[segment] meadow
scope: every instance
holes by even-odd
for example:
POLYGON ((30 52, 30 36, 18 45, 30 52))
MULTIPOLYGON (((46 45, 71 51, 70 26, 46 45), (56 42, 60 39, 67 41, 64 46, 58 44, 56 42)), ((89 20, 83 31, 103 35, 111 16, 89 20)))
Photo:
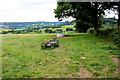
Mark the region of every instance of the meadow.
POLYGON ((97 37, 94 35, 86 33, 78 33, 79 34, 73 34, 78 36, 64 37, 56 37, 59 41, 60 45, 60 47, 54 49, 50 49, 42 50, 41 48, 41 44, 40 44, 43 39, 56 38, 51 35, 56 35, 54 34, 3 34, 2 37, 2 77, 5 78, 113 78, 118 77, 117 74, 118 73, 117 66, 118 68, 117 61, 118 48, 110 41, 107 39, 101 37, 97 37))

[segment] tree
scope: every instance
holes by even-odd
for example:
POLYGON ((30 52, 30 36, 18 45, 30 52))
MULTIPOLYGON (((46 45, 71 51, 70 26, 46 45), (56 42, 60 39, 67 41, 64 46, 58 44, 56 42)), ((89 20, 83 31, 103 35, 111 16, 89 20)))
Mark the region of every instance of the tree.
POLYGON ((65 18, 69 17, 73 17, 75 20, 76 24, 75 26, 79 33, 80 30, 78 29, 86 29, 88 27, 88 28, 90 27, 94 27, 95 33, 97 36, 98 34, 98 29, 101 25, 101 20, 104 14, 106 14, 103 12, 107 9, 110 9, 112 6, 116 4, 117 3, 103 2, 58 2, 57 5, 57 7, 54 12, 56 14, 55 17, 57 17, 59 21, 61 21, 65 18), (81 26, 84 25, 86 26, 81 26), (86 27, 86 28, 82 28, 85 27, 86 27))
POLYGON ((59 21, 61 21, 65 18, 72 17, 76 20, 74 20, 76 24, 75 26, 77 31, 80 32, 80 30, 78 30, 83 28, 80 28, 84 26, 80 26, 84 24, 88 26, 89 26, 93 25, 91 23, 91 19, 90 18, 88 9, 90 9, 91 3, 89 2, 83 2, 85 3, 81 2, 58 2, 57 5, 58 3, 57 9, 54 10, 56 11, 54 11, 56 15, 54 16, 57 17, 59 21))
POLYGON ((53 31, 49 29, 45 29, 45 33, 52 33, 53 31))
POLYGON ((73 31, 73 28, 66 28, 66 31, 73 31))

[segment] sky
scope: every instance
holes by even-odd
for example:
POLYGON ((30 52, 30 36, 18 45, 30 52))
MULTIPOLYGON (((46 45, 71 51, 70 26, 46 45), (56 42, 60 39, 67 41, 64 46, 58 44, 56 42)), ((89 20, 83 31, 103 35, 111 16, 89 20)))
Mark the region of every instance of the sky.
POLYGON ((56 0, 0 0, 0 22, 24 22, 39 21, 58 21, 55 17, 54 19, 55 13, 54 15, 54 10, 57 6, 57 4, 56 0))
MULTIPOLYGON (((47 21, 54 22, 58 21, 57 18, 53 17, 55 16, 54 12, 54 8, 55 10, 57 6, 57 0, 0 0, 0 22, 26 22, 41 21, 47 21)), ((107 17, 114 17, 113 13, 111 14, 109 14, 106 12, 108 15, 107 17)), ((70 19, 72 18, 68 19, 68 20, 72 20, 70 19)))

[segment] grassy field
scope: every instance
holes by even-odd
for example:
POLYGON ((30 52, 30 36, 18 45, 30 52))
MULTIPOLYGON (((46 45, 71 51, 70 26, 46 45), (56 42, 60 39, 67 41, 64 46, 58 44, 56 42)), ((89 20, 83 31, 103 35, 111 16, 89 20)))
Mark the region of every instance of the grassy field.
POLYGON ((46 30, 44 29, 49 29, 55 31, 53 30, 62 29, 63 33, 66 33, 66 28, 73 28, 73 30, 75 30, 74 25, 66 25, 64 26, 60 27, 62 28, 49 28, 39 29, 43 32, 46 30))
MULTIPOLYGON (((72 31, 66 31, 67 28, 73 28, 71 29, 75 30, 74 25, 64 25, 66 26, 61 26, 61 28, 47 28, 39 29, 39 32, 41 30, 43 32, 37 34, 45 34, 45 30, 48 29, 54 31, 58 29, 61 29, 62 31, 62 33, 69 34, 74 34, 74 32, 72 31)), ((24 33, 25 34, 36 34, 36 32, 33 32, 38 30, 34 30, 31 32, 23 33, 25 32, 21 33, 18 34, 23 34, 24 33)), ((1 29, 0 32, 5 31, 12 31, 12 29, 1 29)), ((26 29, 14 29, 14 31, 24 30, 26 29)), ((8 32, 10 33, 6 33, 9 34, 13 34, 12 32, 8 32)), ((15 34, 17 33, 13 33, 15 34)), ((50 34, 51 34, 51 33, 50 32, 50 34)))
POLYGON ((50 35, 30 34, 12 34, 2 35, 3 42, 2 49, 2 66, 3 64, 2 70, 2 74, 3 78, 19 78, 23 77, 26 78, 30 77, 35 78, 88 78, 112 78, 117 77, 117 71, 116 73, 117 67, 117 63, 114 61, 118 58, 115 57, 114 59, 110 56, 116 55, 118 51, 115 45, 111 44, 107 39, 100 38, 90 34, 82 33, 78 35, 80 36, 63 37, 59 37, 58 39, 60 44, 60 47, 57 48, 52 50, 52 49, 41 50, 41 45, 40 47, 41 40, 48 38, 55 38, 50 35))

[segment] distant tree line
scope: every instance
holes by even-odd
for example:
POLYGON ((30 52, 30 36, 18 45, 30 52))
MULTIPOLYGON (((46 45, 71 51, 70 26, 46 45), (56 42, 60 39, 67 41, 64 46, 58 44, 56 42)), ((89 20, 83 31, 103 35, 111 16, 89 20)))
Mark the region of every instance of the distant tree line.
POLYGON ((25 34, 30 32, 41 33, 41 30, 38 28, 28 28, 20 30, 17 30, 13 28, 13 29, 7 31, 3 31, 0 33, 5 34, 11 33, 14 34, 21 34, 19 33, 25 34))
MULTIPOLYGON (((28 28, 20 30, 17 30, 13 28, 13 29, 6 31, 2 31, 1 34, 9 34, 7 33, 16 34, 24 34, 32 32, 40 34, 41 32, 42 34, 42 30, 40 30, 45 28, 34 28, 35 27, 31 28, 28 27, 28 28)), ((46 27, 44 31, 46 33, 62 33, 64 31, 62 29, 58 29, 54 30, 47 28, 46 27)), ((73 28, 66 28, 66 31, 74 31, 73 28)))
MULTIPOLYGON (((45 29, 45 33, 62 33, 64 31, 62 29, 58 29, 54 30, 50 29, 45 29)), ((66 28, 66 31, 74 31, 73 28, 66 28)))
POLYGON ((75 23, 71 21, 66 21, 64 22, 11 22, 7 23, 7 22, 2 23, 2 25, 5 25, 1 27, 4 29, 13 29, 11 28, 18 29, 22 29, 28 27, 30 28, 35 27, 42 28, 40 27, 49 28, 53 28, 51 27, 56 28, 58 28, 65 25, 72 25, 75 23))

